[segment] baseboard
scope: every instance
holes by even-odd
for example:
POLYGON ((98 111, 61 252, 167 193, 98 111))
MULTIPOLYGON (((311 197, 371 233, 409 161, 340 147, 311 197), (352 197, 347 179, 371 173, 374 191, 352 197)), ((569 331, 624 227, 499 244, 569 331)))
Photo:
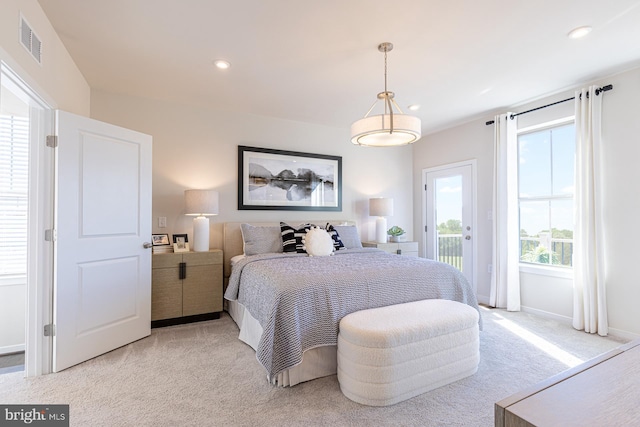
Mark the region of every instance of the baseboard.
POLYGON ((220 319, 220 312, 210 313, 187 316, 176 318, 167 319, 159 320, 155 320, 151 322, 151 328, 163 327, 195 322, 211 320, 220 319))
POLYGON ((572 318, 567 316, 560 315, 555 313, 524 306, 521 306, 521 311, 529 313, 534 314, 541 317, 551 319, 558 321, 562 323, 571 324, 572 322, 572 318))
MULTIPOLYGON (((573 320, 571 317, 559 315, 557 314, 529 307, 522 306, 521 311, 537 315, 538 316, 555 320, 565 324, 572 325, 573 320)), ((608 335, 630 341, 636 339, 640 338, 640 334, 630 332, 619 329, 608 327, 608 335)))
POLYGON ((25 344, 18 344, 20 345, 16 345, 4 346, 0 347, 0 355, 4 355, 14 353, 24 352, 25 350, 25 344))
POLYGON ((490 305, 489 302, 490 298, 487 296, 481 295, 477 295, 477 300, 479 304, 490 305))
POLYGON ((609 335, 631 341, 640 338, 640 334, 638 334, 618 329, 609 327, 608 331, 609 335))

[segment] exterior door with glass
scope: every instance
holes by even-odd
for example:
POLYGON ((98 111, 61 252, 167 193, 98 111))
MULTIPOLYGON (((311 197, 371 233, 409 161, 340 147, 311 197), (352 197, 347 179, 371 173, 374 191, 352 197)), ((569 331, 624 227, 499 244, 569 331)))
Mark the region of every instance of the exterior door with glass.
POLYGON ((475 247, 475 217, 474 176, 475 162, 472 161, 423 170, 423 180, 425 184, 425 205, 424 225, 425 233, 424 244, 426 257, 432 259, 447 263, 460 269, 475 289, 474 255, 475 247))

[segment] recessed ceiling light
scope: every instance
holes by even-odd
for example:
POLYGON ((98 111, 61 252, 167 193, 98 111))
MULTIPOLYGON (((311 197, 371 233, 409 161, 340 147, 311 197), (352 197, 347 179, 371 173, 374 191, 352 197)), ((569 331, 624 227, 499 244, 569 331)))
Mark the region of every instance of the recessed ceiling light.
POLYGON ((583 27, 579 27, 572 30, 568 33, 568 37, 575 39, 581 38, 585 36, 592 31, 592 27, 588 26, 581 26, 583 27))
POLYGON ((214 65, 219 69, 226 69, 230 68, 230 64, 228 61, 220 59, 214 61, 214 65))
POLYGON ((420 105, 418 104, 413 104, 408 106, 408 109, 412 111, 416 111, 420 109, 420 105))

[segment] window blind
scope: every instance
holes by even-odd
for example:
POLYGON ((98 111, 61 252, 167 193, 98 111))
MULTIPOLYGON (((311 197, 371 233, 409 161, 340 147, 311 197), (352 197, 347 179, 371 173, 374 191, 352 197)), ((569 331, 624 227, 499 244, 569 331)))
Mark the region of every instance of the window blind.
POLYGON ((25 117, 19 117, 8 115, 0 115, 0 280, 26 276, 27 270, 27 235, 28 197, 29 119, 25 117))

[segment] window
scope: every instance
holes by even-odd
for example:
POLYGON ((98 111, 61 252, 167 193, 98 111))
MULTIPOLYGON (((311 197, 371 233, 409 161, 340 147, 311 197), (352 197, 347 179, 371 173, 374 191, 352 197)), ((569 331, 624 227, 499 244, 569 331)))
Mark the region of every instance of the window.
POLYGON ((27 236, 28 192, 28 157, 29 123, 28 118, 2 114, 0 118, 0 280, 19 279, 23 281, 26 279, 27 265, 27 236))
POLYGON ((524 130, 518 133, 518 150, 520 249, 520 262, 566 267, 572 267, 573 235, 573 202, 574 180, 575 128, 572 117, 559 124, 537 126, 535 130, 524 130))

